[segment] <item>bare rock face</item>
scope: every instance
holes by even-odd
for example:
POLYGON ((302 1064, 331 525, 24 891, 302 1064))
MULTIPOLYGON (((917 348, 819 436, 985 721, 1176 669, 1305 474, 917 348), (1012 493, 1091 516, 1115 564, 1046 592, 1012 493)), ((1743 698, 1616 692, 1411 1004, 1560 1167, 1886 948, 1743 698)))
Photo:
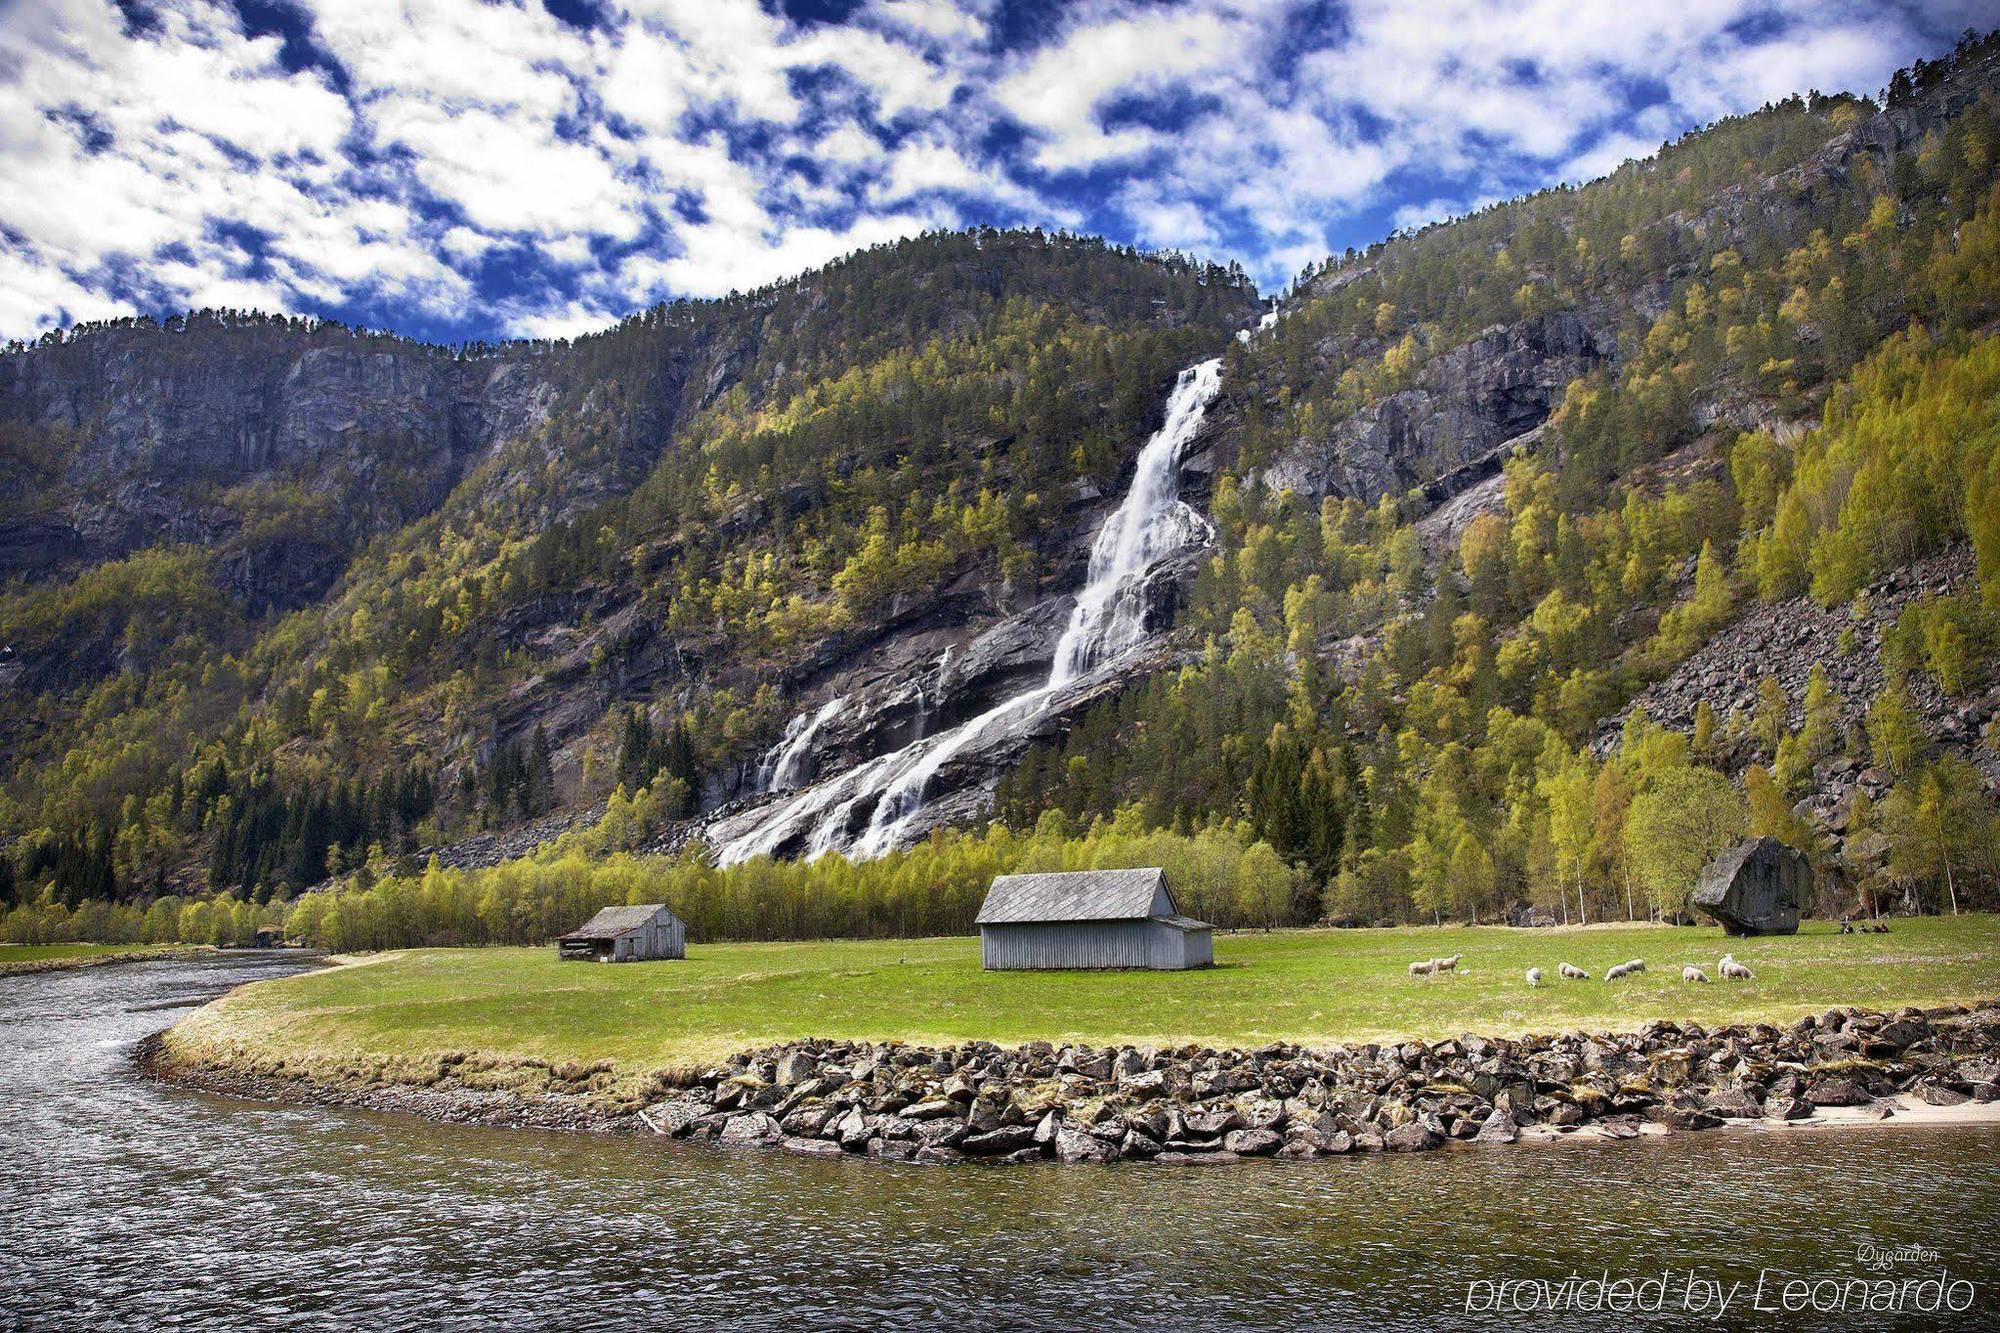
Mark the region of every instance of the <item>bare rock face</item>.
POLYGON ((0 575, 47 576, 165 541, 221 547, 223 577, 252 607, 301 605, 329 587, 358 541, 409 522, 442 502, 472 456, 544 419, 555 393, 544 375, 524 357, 469 358, 401 339, 273 321, 110 328, 58 345, 0 356, 0 426, 36 446, 42 469, 32 481, 33 502, 0 528, 0 575))
POLYGON ((1612 330, 1575 311, 1561 311, 1495 327, 1433 358, 1417 373, 1415 384, 1336 424, 1321 438, 1304 440, 1279 456, 1265 473, 1266 484, 1318 500, 1330 493, 1367 501, 1439 480, 1493 453, 1503 444, 1540 426, 1560 402, 1568 382, 1612 361, 1617 345, 1612 330))
POLYGON ((1775 838, 1768 836, 1745 842, 1725 852, 1707 867, 1691 899, 1694 906, 1720 923, 1729 935, 1796 934, 1801 910, 1812 900, 1813 872, 1809 861, 1802 854, 1775 838))

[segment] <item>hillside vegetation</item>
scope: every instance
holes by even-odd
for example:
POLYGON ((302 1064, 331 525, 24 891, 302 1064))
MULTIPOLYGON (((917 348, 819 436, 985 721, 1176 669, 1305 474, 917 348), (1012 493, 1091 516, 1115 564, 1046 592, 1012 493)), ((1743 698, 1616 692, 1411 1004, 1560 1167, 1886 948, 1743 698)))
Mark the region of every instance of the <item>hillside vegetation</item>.
MULTIPOLYGON (((1992 906, 2000 883, 1995 671, 2000 637, 2000 40, 1972 39, 1896 78, 1884 100, 1806 95, 1713 125, 1585 187, 1548 191, 1327 261, 1302 275, 1273 328, 1238 342, 1255 295, 1233 270, 1036 233, 945 234, 869 252, 758 294, 661 307, 575 344, 422 353, 534 379, 545 391, 486 390, 519 426, 464 456, 422 516, 357 535, 328 588, 280 615, 241 587, 244 561, 167 541, 20 575, 0 600, 0 733, 18 758, 0 803, 5 930, 26 939, 104 928, 135 939, 234 934, 331 878, 298 927, 316 940, 536 939, 546 908, 672 893, 715 939, 958 929, 981 877, 1018 864, 1184 858, 1192 909, 1228 922, 1678 918, 1708 856, 1748 832, 1782 837, 1815 859, 1826 911, 1992 906), (1220 352, 1225 376, 1190 484, 1217 526, 1217 547, 1179 597, 1164 661, 1030 751, 990 799, 1001 830, 952 829, 881 863, 708 869, 689 822, 750 794, 759 759, 836 676, 922 692, 925 660, 1076 586, 1080 555, 1179 367, 1220 352), (559 846, 511 866, 425 873, 420 852, 550 817, 576 826, 559 846), (1839 618, 1838 644, 1808 670, 1744 627, 1813 613, 1839 618), (1634 701, 1671 688, 1687 717, 1653 717, 1634 701)), ((247 542, 346 484, 322 464, 234 483, 228 542, 247 542)), ((78 358, 114 336, 214 354, 264 327, 229 314, 174 328, 85 330, 7 359, 78 358)), ((8 466, 74 479, 92 440, 24 432, 8 466)), ((888 712, 825 760, 860 763, 913 723, 888 712)), ((964 717, 1008 683, 999 669, 947 705, 964 717)))
POLYGON ((1993 48, 1989 40, 1903 80, 1886 111, 1849 99, 1799 99, 1711 128, 1590 186, 1507 204, 1337 262, 1307 280, 1272 336, 1230 353, 1228 380, 1245 420, 1236 468, 1214 496, 1223 548, 1202 579, 1184 629, 1204 647, 1196 665, 1142 684, 1027 761, 998 794, 1004 817, 1025 824, 1051 810, 1082 820, 1135 804, 1149 822, 1184 828, 1234 816, 1311 874, 1326 913, 1363 920, 1484 916, 1523 900, 1565 920, 1679 913, 1707 857, 1745 833, 1774 834, 1811 853, 1840 889, 1830 904, 1888 898, 1945 909, 1962 893, 1992 894, 1999 861, 1990 688, 2000 640, 2000 419, 1989 325, 2000 310, 2000 230, 1993 48), (1489 504, 1426 559, 1420 488, 1368 504, 1269 483, 1286 459, 1420 382, 1422 365, 1484 326, 1553 310, 1609 322, 1619 351, 1605 366, 1570 381, 1547 422, 1508 457, 1489 504), (1610 745, 1592 747, 1602 720, 1730 627, 1757 600, 1808 594, 1868 630, 1870 587, 1915 560, 1969 544, 1977 576, 1907 607, 1882 636, 1880 692, 1859 702, 1866 725, 1845 728, 1823 674, 1789 697, 1773 674, 1717 692, 1682 733, 1634 712, 1610 745), (1894 780, 1886 800, 1853 791, 1834 838, 1793 811, 1841 758, 1894 780), (1971 743, 1943 749, 1911 691, 1973 709, 1971 743))

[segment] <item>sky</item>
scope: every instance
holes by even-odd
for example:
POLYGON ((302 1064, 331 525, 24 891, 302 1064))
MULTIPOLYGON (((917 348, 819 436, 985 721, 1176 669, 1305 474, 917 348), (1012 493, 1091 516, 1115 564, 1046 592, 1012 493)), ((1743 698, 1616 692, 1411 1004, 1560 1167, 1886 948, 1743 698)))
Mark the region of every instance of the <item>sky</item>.
POLYGON ((2000 25, 2000 0, 1490 0, 1193 0, 1178 4, 1083 0, 0 0, 0 338, 127 314, 225 306, 318 315, 441 341, 578 335, 661 300, 751 290, 864 247, 943 227, 1040 225, 1241 263, 1267 292, 1328 254, 1545 185, 1593 178, 1691 128, 1803 90, 1878 92, 1896 67, 1946 51, 1960 31, 2000 25))

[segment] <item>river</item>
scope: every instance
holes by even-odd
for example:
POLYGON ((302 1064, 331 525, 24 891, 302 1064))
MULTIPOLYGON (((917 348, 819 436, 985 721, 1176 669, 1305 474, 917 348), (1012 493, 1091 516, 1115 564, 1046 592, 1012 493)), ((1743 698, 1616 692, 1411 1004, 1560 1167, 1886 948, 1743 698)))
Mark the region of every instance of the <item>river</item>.
MULTIPOLYGON (((1751 1284, 1765 1265, 1789 1277, 1862 1277, 1858 1246, 1920 1246, 1935 1253, 1891 1270, 1898 1278, 1950 1273, 1975 1284, 1976 1302, 1955 1326, 1991 1328, 2000 1312, 2000 1128, 1866 1129, 1772 1135, 1737 1133, 1206 1168, 1091 1167, 925 1168, 725 1150, 649 1138, 578 1136, 452 1126, 359 1111, 264 1106, 152 1084, 131 1070, 133 1043, 230 986, 299 969, 297 956, 242 955, 0 979, 0 1327, 736 1328, 891 1327, 1464 1327, 1469 1281, 1599 1274, 1645 1280, 1672 1269, 1663 1315, 1566 1314, 1562 1328, 1685 1327, 1686 1271, 1751 1284)), ((1876 1328, 1879 1315, 1751 1316, 1747 1284, 1725 1326, 1876 1328)), ((1904 1327, 1951 1327, 1952 1319, 1921 1314, 1904 1327)))

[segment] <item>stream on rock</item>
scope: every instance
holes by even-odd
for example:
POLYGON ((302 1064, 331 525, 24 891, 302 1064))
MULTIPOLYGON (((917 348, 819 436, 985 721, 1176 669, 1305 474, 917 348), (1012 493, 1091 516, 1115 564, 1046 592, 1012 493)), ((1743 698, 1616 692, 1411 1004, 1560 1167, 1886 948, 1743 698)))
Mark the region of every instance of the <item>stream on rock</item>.
POLYGON ((462 1127, 379 1113, 247 1103, 154 1084, 132 1071, 133 1043, 229 986, 302 969, 299 956, 242 954, 0 979, 0 1192, 9 1226, 0 1247, 0 1327, 751 1328, 875 1327, 1082 1328, 1484 1327, 1494 1317, 1465 1314, 1469 1283, 1581 1276, 1664 1280, 1661 1314, 1569 1313, 1509 1321, 1562 1327, 1991 1328, 2000 1312, 2000 1129, 1985 1127, 1738 1133, 1209 1167, 917 1167, 712 1148, 660 1139, 462 1127), (1961 1315, 1757 1314, 1748 1308, 1760 1267, 1786 1278, 1864 1278, 1885 1255, 1895 1279, 1949 1275, 1972 1284, 1975 1304, 1961 1315), (1747 1284, 1719 1324, 1686 1311, 1687 1272, 1747 1284))
MULTIPOLYGON (((1178 469, 1182 453, 1195 436, 1221 384, 1221 357, 1183 369, 1167 402, 1163 423, 1140 450, 1128 492, 1100 529, 1091 549, 1086 576, 1043 682, 939 734, 918 740, 790 797, 718 826, 717 864, 726 866, 778 850, 809 828, 804 852, 811 857, 839 850, 860 859, 878 857, 907 843, 935 775, 948 763, 995 732, 1017 732, 1035 723, 1071 684, 1112 663, 1146 638, 1146 573, 1163 558, 1214 538, 1208 522, 1179 498, 1178 469)), ((840 700, 815 713, 796 716, 767 765, 775 779, 759 783, 763 791, 797 785, 775 780, 802 768, 798 753, 840 700)))

